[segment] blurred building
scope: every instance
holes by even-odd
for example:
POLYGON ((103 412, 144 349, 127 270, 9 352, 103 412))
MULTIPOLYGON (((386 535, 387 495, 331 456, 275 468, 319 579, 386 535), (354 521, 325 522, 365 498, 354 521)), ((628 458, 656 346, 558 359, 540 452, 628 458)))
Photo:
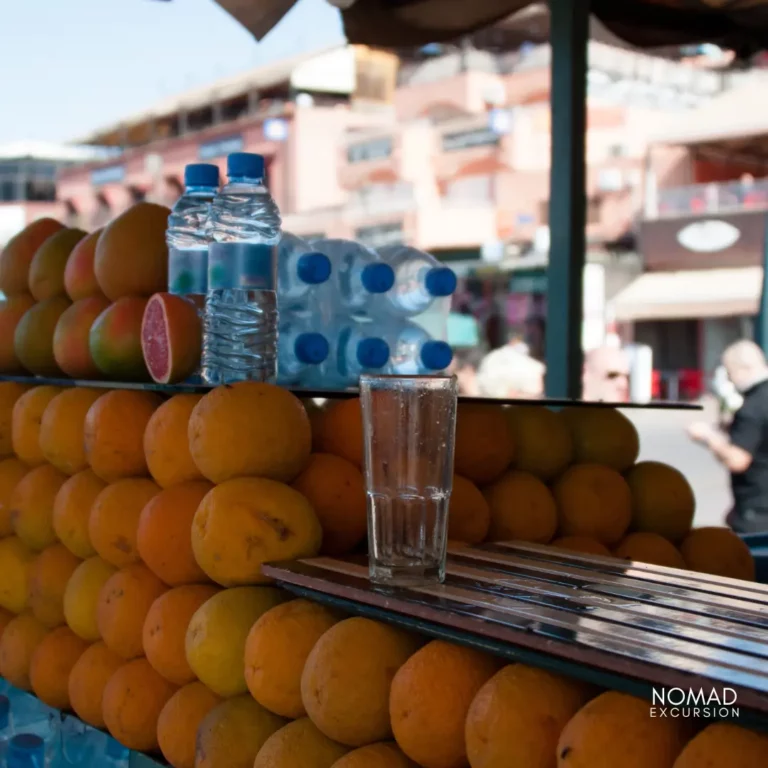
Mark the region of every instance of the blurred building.
POLYGON ((768 111, 764 96, 768 83, 766 72, 755 72, 736 87, 674 121, 661 121, 648 136, 646 199, 639 231, 639 245, 645 272, 614 299, 614 315, 636 342, 651 345, 662 385, 672 394, 693 395, 703 389, 719 363, 722 352, 732 341, 753 336, 753 323, 761 296, 763 262, 768 241, 768 111))
POLYGON ((40 142, 13 142, 0 147, 0 248, 12 237, 34 219, 46 216, 62 216, 64 212, 61 205, 57 202, 56 177, 61 170, 95 157, 98 153, 90 148, 83 148, 40 142))
MULTIPOLYGON (((543 352, 549 231, 548 211, 550 142, 550 50, 547 44, 525 43, 525 35, 546 39, 546 18, 533 15, 513 24, 500 24, 456 45, 387 52, 350 45, 271 64, 166 101, 84 138, 84 142, 117 153, 110 160, 62 170, 58 176, 59 198, 73 221, 95 228, 137 200, 150 199, 171 205, 181 192, 184 165, 196 161, 216 162, 223 168, 227 154, 241 149, 265 155, 269 185, 283 215, 285 229, 309 238, 321 236, 354 238, 373 247, 404 241, 434 253, 453 266, 462 278, 454 309, 478 319, 480 335, 490 347, 502 345, 512 334, 524 337, 536 356, 543 352)), ((685 63, 654 57, 597 41, 590 43, 587 223, 589 269, 585 272, 584 343, 588 349, 604 343, 607 303, 641 271, 635 244, 636 222, 644 200, 644 166, 648 135, 665 115, 685 113, 708 101, 728 85, 722 74, 685 63)))

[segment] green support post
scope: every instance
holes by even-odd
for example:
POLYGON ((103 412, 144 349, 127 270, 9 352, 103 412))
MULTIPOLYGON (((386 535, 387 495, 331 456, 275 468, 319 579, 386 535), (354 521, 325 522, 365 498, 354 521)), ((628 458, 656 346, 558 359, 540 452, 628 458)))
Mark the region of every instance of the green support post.
POLYGON ((549 215, 550 241, 548 276, 546 343, 546 396, 580 399, 583 357, 581 343, 583 286, 582 278, 585 261, 585 223, 586 201, 585 189, 586 103, 587 58, 589 31, 589 0, 549 0, 550 14, 550 40, 552 51, 551 76, 551 159, 549 215))

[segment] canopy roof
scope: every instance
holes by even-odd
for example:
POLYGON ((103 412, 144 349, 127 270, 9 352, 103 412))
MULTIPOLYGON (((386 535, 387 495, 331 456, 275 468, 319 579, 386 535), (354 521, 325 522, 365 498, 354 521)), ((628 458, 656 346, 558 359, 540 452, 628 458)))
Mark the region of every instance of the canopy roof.
MULTIPOLYGON (((592 11, 612 32, 633 45, 647 48, 710 42, 734 49, 743 57, 768 47, 768 0, 591 0, 592 11)), ((542 5, 532 0, 328 0, 342 9, 345 31, 350 42, 385 47, 399 47, 447 41, 490 25, 531 6, 542 5)), ((259 39, 267 34, 298 0, 216 0, 259 39)))

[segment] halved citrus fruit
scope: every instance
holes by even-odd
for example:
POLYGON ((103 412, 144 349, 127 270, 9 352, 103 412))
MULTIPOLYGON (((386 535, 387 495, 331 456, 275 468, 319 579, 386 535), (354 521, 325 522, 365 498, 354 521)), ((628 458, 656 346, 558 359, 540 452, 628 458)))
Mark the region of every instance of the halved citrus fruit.
POLYGON ((202 331, 198 310, 194 303, 181 296, 168 293, 156 293, 148 300, 143 317, 141 333, 141 342, 145 363, 154 381, 164 384, 181 382, 195 373, 200 363, 202 331))

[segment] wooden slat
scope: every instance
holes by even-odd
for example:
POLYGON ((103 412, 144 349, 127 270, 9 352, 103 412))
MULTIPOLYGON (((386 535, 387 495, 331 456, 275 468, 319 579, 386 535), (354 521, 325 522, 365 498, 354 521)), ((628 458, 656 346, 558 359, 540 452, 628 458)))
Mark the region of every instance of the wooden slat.
POLYGON ((525 649, 574 666, 660 686, 716 688, 731 687, 737 690, 739 705, 768 715, 768 590, 763 586, 660 567, 640 565, 528 545, 509 544, 458 548, 449 553, 445 584, 386 589, 369 583, 366 558, 316 558, 265 567, 265 572, 280 583, 416 621, 427 628, 450 630, 462 641, 513 657, 516 649, 525 649))

